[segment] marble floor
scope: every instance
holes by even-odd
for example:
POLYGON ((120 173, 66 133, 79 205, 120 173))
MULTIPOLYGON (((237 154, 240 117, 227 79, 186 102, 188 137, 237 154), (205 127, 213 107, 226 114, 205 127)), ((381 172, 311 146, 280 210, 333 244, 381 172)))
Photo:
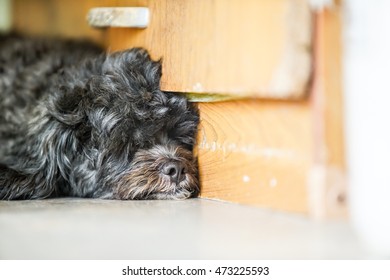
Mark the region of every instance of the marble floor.
POLYGON ((115 201, 65 198, 36 201, 0 201, 0 259, 363 259, 376 258, 363 250, 351 228, 346 222, 314 222, 303 216, 283 213, 252 207, 202 199, 194 199, 183 201, 115 201))

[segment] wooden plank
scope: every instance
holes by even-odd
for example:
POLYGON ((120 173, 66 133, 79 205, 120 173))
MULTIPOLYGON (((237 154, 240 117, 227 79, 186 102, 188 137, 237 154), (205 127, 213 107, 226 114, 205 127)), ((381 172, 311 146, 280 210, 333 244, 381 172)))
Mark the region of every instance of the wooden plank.
POLYGON ((317 13, 315 17, 315 56, 314 63, 315 71, 311 93, 311 101, 313 125, 313 140, 315 148, 313 158, 313 164, 308 184, 310 195, 309 200, 310 212, 314 217, 319 219, 335 217, 347 217, 347 207, 346 172, 344 138, 343 115, 342 72, 341 64, 342 60, 341 11, 341 7, 338 0, 334 5, 317 13))
POLYGON ((307 102, 292 103, 250 100, 215 103, 200 103, 201 121, 198 138, 198 151, 201 181, 201 197, 218 199, 246 204, 268 207, 281 210, 304 213, 308 213, 307 194, 306 182, 312 159, 310 108, 307 102))
POLYGON ((110 50, 117 50, 137 46, 145 47, 150 50, 154 58, 164 57, 162 88, 171 91, 228 94, 239 96, 253 96, 273 98, 299 98, 305 95, 310 75, 311 59, 311 19, 309 9, 305 0, 245 0, 212 0, 208 1, 188 0, 184 1, 166 0, 155 1, 145 0, 117 0, 116 6, 147 6, 151 12, 150 26, 144 30, 113 28, 109 30, 110 50))

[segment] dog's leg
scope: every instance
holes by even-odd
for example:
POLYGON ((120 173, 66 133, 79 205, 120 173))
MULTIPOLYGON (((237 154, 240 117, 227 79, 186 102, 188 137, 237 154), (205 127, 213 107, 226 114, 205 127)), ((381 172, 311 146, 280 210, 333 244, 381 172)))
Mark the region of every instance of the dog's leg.
POLYGON ((0 199, 6 200, 23 199, 31 199, 44 198, 49 196, 53 193, 54 189, 49 186, 46 182, 43 174, 23 174, 12 169, 4 165, 0 164, 0 199))

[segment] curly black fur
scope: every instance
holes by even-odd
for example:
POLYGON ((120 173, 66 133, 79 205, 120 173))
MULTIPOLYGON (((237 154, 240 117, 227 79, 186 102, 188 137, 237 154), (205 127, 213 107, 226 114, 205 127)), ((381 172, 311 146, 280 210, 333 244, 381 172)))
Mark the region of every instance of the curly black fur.
POLYGON ((15 35, 2 35, 0 39, 0 199, 33 199, 60 196, 71 196, 116 199, 181 199, 198 195, 198 184, 196 162, 192 154, 199 117, 196 108, 182 96, 160 90, 161 62, 152 60, 146 50, 137 48, 105 55, 100 48, 88 42, 53 39, 31 38, 15 35))

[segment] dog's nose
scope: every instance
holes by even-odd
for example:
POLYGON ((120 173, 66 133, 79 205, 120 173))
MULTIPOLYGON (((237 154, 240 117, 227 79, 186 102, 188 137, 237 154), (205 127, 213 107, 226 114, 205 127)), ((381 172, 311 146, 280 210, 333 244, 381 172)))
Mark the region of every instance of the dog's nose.
POLYGON ((185 170, 183 165, 179 162, 171 162, 167 163, 163 166, 162 171, 163 174, 169 176, 173 182, 175 182, 178 184, 184 180, 185 178, 185 170))

